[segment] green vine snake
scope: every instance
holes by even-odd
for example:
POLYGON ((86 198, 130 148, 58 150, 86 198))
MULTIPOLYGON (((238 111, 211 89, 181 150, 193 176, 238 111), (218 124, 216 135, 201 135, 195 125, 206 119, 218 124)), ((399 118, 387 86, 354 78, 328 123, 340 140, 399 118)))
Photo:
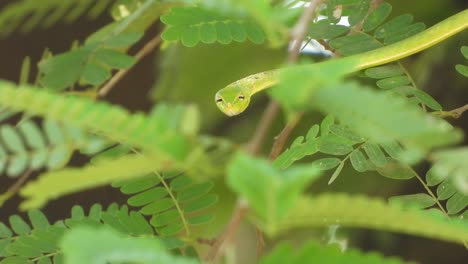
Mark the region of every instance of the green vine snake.
MULTIPOLYGON (((468 25, 468 8, 440 22, 420 33, 396 43, 377 49, 351 56, 308 65, 296 66, 294 67, 306 67, 307 71, 313 72, 319 68, 333 67, 337 64, 345 63, 345 65, 349 65, 342 74, 350 74, 361 70, 395 61, 413 54, 428 48, 466 29, 468 25)), ((216 93, 215 100, 217 107, 224 113, 229 116, 237 115, 243 112, 248 106, 253 95, 274 85, 279 82, 279 76, 281 69, 257 73, 236 81, 228 85, 216 93)))

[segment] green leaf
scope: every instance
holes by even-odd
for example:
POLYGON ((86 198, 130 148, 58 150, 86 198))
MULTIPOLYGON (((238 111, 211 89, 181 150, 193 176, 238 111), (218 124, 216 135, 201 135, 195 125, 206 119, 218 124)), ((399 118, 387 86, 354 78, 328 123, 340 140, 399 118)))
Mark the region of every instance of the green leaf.
POLYGON ((233 157, 233 159, 228 167, 228 186, 247 200, 250 206, 255 212, 260 217, 268 222, 271 228, 274 228, 276 222, 285 216, 287 212, 294 204, 302 192, 310 182, 317 178, 319 174, 319 169, 313 165, 293 166, 284 171, 278 171, 270 164, 265 160, 255 158, 239 153, 233 157))
POLYGON ((382 89, 392 89, 406 85, 411 84, 411 82, 409 78, 407 76, 403 75, 404 76, 397 76, 379 80, 378 82, 377 80, 377 86, 382 89))
POLYGON ((403 195, 390 197, 389 200, 390 204, 398 204, 416 207, 416 208, 423 209, 433 206, 436 202, 432 197, 428 195, 423 193, 421 193, 417 194, 403 195))
MULTIPOLYGON (((125 194, 132 194, 144 191, 155 186, 160 183, 160 179, 157 177, 153 175, 146 176, 148 177, 133 180, 125 182, 120 189, 121 192, 125 194)), ((116 187, 118 186, 113 186, 116 187)))
POLYGON ((84 68, 86 60, 90 53, 90 51, 85 49, 80 49, 73 51, 69 52, 59 55, 53 57, 39 63, 39 69, 44 75, 40 80, 41 84, 49 89, 59 91, 71 86, 75 82, 78 80, 84 68))
POLYGON ((399 264, 406 263, 394 257, 392 258, 385 257, 377 253, 362 253, 353 249, 347 249, 345 252, 341 251, 336 247, 328 245, 322 245, 312 240, 299 248, 296 246, 292 246, 284 242, 274 248, 271 253, 261 258, 260 264, 281 264, 286 263, 291 264, 314 263, 352 264, 350 263, 369 264, 373 263, 386 264, 399 264))
POLYGON ((338 176, 339 176, 344 166, 345 162, 341 161, 343 162, 340 162, 338 166, 330 178, 328 182, 329 185, 335 181, 338 176))
POLYGON ((468 66, 459 64, 458 63, 455 67, 456 70, 461 74, 466 77, 468 77, 468 66))
POLYGON ((196 46, 199 42, 210 44, 217 42, 223 44, 228 44, 233 41, 244 42, 248 37, 253 43, 260 44, 264 42, 265 38, 264 33, 258 25, 251 22, 248 18, 239 16, 234 18, 225 16, 216 11, 201 7, 188 6, 184 7, 173 7, 170 12, 160 17, 161 21, 168 26, 161 37, 167 41, 172 41, 181 40, 182 44, 188 47, 196 46))
POLYGON ((46 227, 50 226, 49 222, 46 216, 40 211, 36 209, 34 209, 29 211, 28 212, 28 216, 34 229, 46 228, 46 227))
POLYGON ((348 56, 376 49, 382 47, 383 45, 371 36, 365 33, 357 32, 357 33, 333 39, 329 43, 331 47, 338 50, 344 56, 348 56))
POLYGON ((393 179, 402 180, 410 179, 414 177, 416 175, 414 171, 408 166, 404 164, 399 163, 395 161, 389 161, 385 166, 377 168, 378 173, 382 175, 383 176, 393 179))
POLYGON ((154 263, 177 263, 182 264, 197 263, 196 261, 184 257, 174 256, 167 252, 158 239, 154 237, 131 237, 125 236, 111 229, 106 228, 76 227, 65 234, 60 244, 61 249, 64 255, 64 260, 67 264, 96 263, 111 262, 116 263, 131 262, 154 263))
POLYGON ((363 26, 363 30, 366 32, 371 31, 374 29, 386 20, 386 19, 390 14, 392 10, 392 6, 389 3, 383 2, 373 11, 368 15, 364 21, 363 26))
POLYGON ((459 193, 455 193, 447 202, 447 208, 448 214, 456 214, 460 212, 465 209, 468 205, 468 195, 466 195, 459 193))
POLYGON ((466 161, 468 158, 468 147, 461 147, 448 150, 444 150, 440 151, 434 153, 431 157, 434 162, 433 168, 431 170, 433 176, 442 179, 450 178, 450 180, 458 190, 462 193, 466 195, 468 194, 468 185, 466 184, 468 181, 468 174, 466 173, 468 170, 468 165, 466 161))
MULTIPOLYGON (((104 40, 102 44, 107 47, 112 48, 123 48, 128 47, 136 43, 142 38, 144 34, 141 32, 125 32, 123 33, 109 37, 104 40)), ((90 38, 88 38, 86 42, 86 44, 90 44, 94 42, 97 42, 98 40, 90 38)))
POLYGON ((436 176, 433 172, 433 171, 432 167, 426 174, 426 181, 428 186, 434 186, 440 184, 443 180, 444 182, 444 178, 440 178, 436 176))
POLYGON ((465 58, 466 59, 468 60, 468 46, 462 46, 460 49, 460 50, 462 54, 465 58))
POLYGON ((370 7, 371 1, 369 0, 363 0, 359 2, 355 8, 353 8, 352 13, 349 15, 348 20, 350 25, 353 26, 362 21, 366 16, 370 7))
POLYGON ((99 49, 95 54, 95 60, 106 65, 111 68, 120 69, 126 69, 130 67, 134 64, 136 60, 132 57, 121 53, 121 52, 115 50, 109 49, 99 49))
POLYGON ((320 133, 322 137, 330 134, 330 127, 335 124, 335 119, 333 115, 327 115, 322 121, 320 125, 320 133))
POLYGON ((0 238, 8 238, 12 236, 13 234, 12 232, 4 223, 0 222, 0 238))
POLYGON ((387 159, 385 155, 378 145, 368 142, 366 142, 363 146, 364 150, 369 157, 371 162, 376 166, 378 167, 382 167, 386 165, 387 161, 387 159))
POLYGON ((312 163, 315 165, 321 170, 329 170, 334 168, 340 164, 341 162, 341 160, 336 158, 323 158, 321 159, 316 160, 312 163))
POLYGON ((337 155, 345 155, 352 151, 353 149, 352 145, 338 137, 333 135, 326 135, 328 136, 323 136, 317 139, 319 151, 326 154, 337 155))
POLYGON ((370 68, 365 70, 365 75, 368 77, 376 79, 382 79, 397 76, 404 74, 403 70, 399 65, 395 64, 389 64, 381 66, 370 68))
POLYGON ((178 210, 171 210, 167 211, 157 215, 154 215, 151 220, 151 224, 156 227, 161 227, 166 226, 171 223, 176 222, 179 217, 180 217, 178 212, 176 211, 178 210))
POLYGON ((353 167, 356 171, 360 172, 364 172, 373 168, 370 163, 370 162, 359 149, 355 149, 350 155, 350 160, 353 167))
POLYGON ((10 225, 12 230, 17 234, 22 235, 28 234, 31 230, 30 226, 19 216, 17 215, 11 215, 9 218, 10 225))
POLYGON ((21 153, 26 151, 22 141, 20 137, 13 127, 8 125, 7 125, 0 127, 0 134, 3 139, 3 142, 6 147, 11 151, 17 153, 21 153))
POLYGON ((360 143, 364 142, 366 140, 363 137, 355 133, 347 127, 339 125, 333 124, 329 127, 330 132, 340 137, 350 140, 353 144, 360 143))
POLYGON ((103 83, 108 79, 109 79, 111 75, 107 69, 102 66, 98 64, 94 64, 90 63, 86 65, 81 73, 81 77, 83 82, 93 85, 99 85, 103 83))
POLYGON ((86 166, 81 169, 69 168, 57 171, 48 172, 41 174, 37 180, 28 182, 26 186, 21 189, 21 196, 27 198, 20 207, 28 209, 41 206, 51 199, 55 199, 64 195, 108 184, 116 180, 125 180, 140 177, 153 171, 155 167, 162 168, 167 165, 160 164, 157 158, 149 159, 145 157, 137 155, 129 155, 110 161, 103 161, 99 164, 86 166), (50 186, 56 186, 51 189, 50 186))
POLYGON ((282 153, 274 160, 273 164, 276 168, 280 169, 284 169, 290 166, 294 162, 301 159, 306 156, 311 155, 318 152, 318 148, 317 143, 315 139, 318 133, 319 129, 319 125, 313 125, 309 130, 306 136, 306 141, 304 142, 304 137, 299 137, 294 140, 289 149, 288 149, 282 153))
POLYGON ((444 200, 448 199, 456 193, 456 189, 453 184, 449 181, 443 181, 437 188, 437 195, 439 200, 444 200))
POLYGON ((163 197, 167 194, 167 191, 162 187, 156 187, 158 188, 153 188, 147 191, 143 192, 131 197, 128 201, 127 201, 129 205, 134 206, 140 206, 148 204, 153 201, 163 197))
POLYGON ((420 22, 413 24, 403 29, 397 33, 387 36, 384 40, 385 45, 387 45, 392 44, 410 37, 425 30, 425 24, 421 22, 420 22))
POLYGON ((215 204, 218 200, 218 196, 214 194, 211 194, 204 196, 196 200, 191 202, 184 207, 184 212, 190 213, 193 212, 201 210, 209 207, 215 204))
POLYGON ((8 257, 0 261, 0 264, 21 264, 28 263, 28 259, 23 257, 20 257, 14 256, 12 257, 8 257))
POLYGON ((396 89, 394 90, 396 91, 403 94, 407 96, 411 95, 416 97, 419 101, 421 103, 425 105, 434 110, 438 111, 442 110, 442 106, 431 96, 422 90, 409 86, 404 86, 396 89))
POLYGON ((312 24, 309 28, 309 36, 314 39, 332 39, 344 34, 348 32, 349 28, 345 26, 341 25, 332 24, 330 20, 326 19, 324 19, 312 24))
POLYGON ((405 14, 394 18, 383 25, 376 29, 375 33, 375 37, 381 39, 391 36, 412 24, 413 18, 410 14, 405 14))
POLYGON ((199 27, 187 27, 182 34, 181 39, 182 44, 188 47, 192 47, 198 44, 200 37, 199 27))

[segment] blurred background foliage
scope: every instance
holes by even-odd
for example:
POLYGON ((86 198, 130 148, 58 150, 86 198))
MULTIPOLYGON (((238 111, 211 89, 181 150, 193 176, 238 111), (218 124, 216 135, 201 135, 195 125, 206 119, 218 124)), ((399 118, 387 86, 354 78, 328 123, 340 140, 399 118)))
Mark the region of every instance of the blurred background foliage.
MULTIPOLYGON (((253 134, 260 117, 268 101, 266 93, 256 96, 252 105, 244 114, 229 119, 217 110, 213 99, 215 92, 227 84, 249 74, 275 68, 285 61, 286 51, 247 42, 227 45, 213 44, 202 44, 190 49, 181 45, 162 45, 159 51, 141 61, 118 85, 107 98, 112 102, 133 110, 149 110, 151 106, 161 101, 195 103, 201 111, 202 132, 227 137, 240 144, 245 143, 253 134)), ((417 85, 431 95, 447 109, 452 109, 467 103, 468 93, 467 79, 456 73, 453 65, 464 62, 458 47, 467 44, 468 33, 465 32, 421 53, 406 59, 402 62, 413 76, 417 85)), ((81 40, 112 20, 109 15, 104 15, 93 21, 81 19, 70 25, 58 24, 46 30, 36 30, 27 34, 14 34, 0 41, 0 78, 17 82, 23 57, 30 56, 34 62, 39 60, 43 51, 47 47, 55 53, 66 51, 73 40, 81 40)), ((354 247, 358 247, 364 250, 377 250, 386 255, 397 255, 406 260, 414 260, 423 263, 467 263, 468 253, 462 246, 438 241, 389 233, 355 229, 351 230, 338 229, 338 235, 354 247)), ((398 181, 382 177, 375 172, 357 173, 347 164, 340 178, 331 185, 327 185, 328 176, 313 186, 313 192, 327 191, 332 192, 364 193, 373 196, 387 197, 394 195, 424 192, 423 187, 414 179, 407 181, 398 181)), ((460 10, 468 8, 468 3, 463 0, 387 0, 393 7, 392 17, 411 12, 415 19, 429 26, 460 10)), ((104 204, 127 199, 117 190, 109 187, 71 195, 50 203, 43 209, 52 221, 67 216, 72 205, 81 204, 84 208, 96 202, 104 204)), ((227 190, 217 189, 221 200, 212 210, 219 210, 222 223, 229 216, 234 199, 227 190)), ((290 139, 303 135, 312 124, 319 123, 323 117, 319 114, 308 114, 294 131, 290 139)), ((319 237, 326 235, 326 230, 293 232, 282 238, 293 242, 304 240, 311 235, 319 237)), ((0 221, 5 221, 9 215, 17 213, 19 199, 11 199, 0 210, 0 221)), ((265 143, 263 153, 267 153, 271 146, 274 136, 279 133, 284 121, 280 118, 275 122, 265 143)), ((468 114, 450 122, 468 132, 468 114)), ((246 227, 237 236, 244 241, 254 241, 246 227)), ((156 25, 147 33, 147 38, 162 30, 162 25, 156 25)), ((416 170, 423 175, 428 169, 428 164, 421 164, 416 170)), ((84 162, 83 157, 76 155, 72 161, 76 166, 84 162)), ((4 179, 0 191, 6 190, 13 180, 4 179)), ((15 1, 3 0, 0 4, 0 9, 15 1)), ((241 244, 246 248, 255 248, 254 242, 241 244)), ((309 54, 302 55, 318 61, 322 58, 309 54)), ((217 188, 226 188, 221 184, 216 184, 217 188)), ((141 47, 134 47, 133 53, 141 47)))

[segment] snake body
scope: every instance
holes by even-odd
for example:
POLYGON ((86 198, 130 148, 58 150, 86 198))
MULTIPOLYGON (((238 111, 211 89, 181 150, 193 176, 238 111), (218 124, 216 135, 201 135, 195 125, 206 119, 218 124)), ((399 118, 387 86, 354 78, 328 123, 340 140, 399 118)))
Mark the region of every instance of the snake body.
MULTIPOLYGON (((293 66, 296 67, 304 67, 305 70, 311 72, 329 67, 334 68, 339 64, 346 65, 345 70, 340 73, 346 75, 365 69, 389 63, 411 55, 428 48, 464 30, 468 27, 468 8, 411 37, 387 46, 347 57, 329 60, 324 62, 307 65, 293 66)), ((278 83, 281 69, 257 73, 236 81, 228 85, 216 93, 215 100, 217 107, 224 113, 229 116, 237 115, 243 112, 248 106, 253 95, 278 83)))

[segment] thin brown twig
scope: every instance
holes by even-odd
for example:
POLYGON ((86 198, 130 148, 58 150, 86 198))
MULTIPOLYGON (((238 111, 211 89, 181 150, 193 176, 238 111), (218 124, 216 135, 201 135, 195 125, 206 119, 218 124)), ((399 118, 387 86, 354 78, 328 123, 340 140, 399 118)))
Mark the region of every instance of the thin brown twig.
POLYGON ((293 117, 283 129, 277 137, 274 142, 273 146, 269 155, 269 159, 272 161, 278 157, 281 153, 288 138, 290 134, 295 127, 303 116, 303 113, 296 113, 293 117))
POLYGON ((273 101, 270 101, 267 107, 264 111, 260 120, 260 124, 257 127, 254 135, 251 139, 247 145, 247 152, 253 155, 257 154, 261 148, 266 135, 268 131, 276 117, 280 109, 279 104, 273 101))
POLYGON ((227 227, 220 237, 217 238, 212 247, 206 255, 204 259, 209 262, 216 261, 220 257, 224 243, 232 238, 235 232, 242 221, 244 216, 248 209, 246 202, 240 200, 236 206, 230 221, 227 227))
POLYGON ((1 195, 0 196, 0 207, 10 198, 16 194, 24 183, 32 174, 32 170, 28 170, 11 186, 10 187, 6 192, 1 195))
MULTIPOLYGON (((298 22, 292 31, 291 40, 292 45, 289 52, 288 61, 291 64, 296 62, 299 57, 302 42, 306 35, 309 22, 314 18, 315 11, 322 1, 323 0, 311 0, 309 6, 307 6, 298 22)), ((221 236, 217 240, 204 259, 209 262, 216 261, 221 255, 222 247, 225 242, 230 240, 241 223, 244 216, 248 209, 248 206, 245 201, 240 200, 235 208, 230 222, 221 236)), ((262 120, 257 131, 248 145, 248 149, 249 153, 254 154, 259 150, 264 137, 278 112, 279 106, 276 102, 270 102, 262 117, 262 120)), ((294 124, 289 123, 277 138, 282 140, 279 143, 275 142, 276 147, 274 146, 272 150, 282 148, 288 137, 291 131, 297 123, 302 114, 298 114, 294 119, 293 117, 294 124)), ((260 231, 256 233, 260 235, 257 251, 258 256, 263 249, 263 238, 260 231)))
POLYGON ((465 105, 454 109, 449 111, 443 111, 433 112, 433 114, 443 117, 451 117, 457 119, 461 117, 464 113, 464 112, 468 111, 468 104, 465 104, 465 105))
MULTIPOLYGON (((97 98, 101 98, 106 96, 115 86, 122 78, 124 78, 131 68, 127 68, 129 69, 123 69, 118 71, 97 93, 97 98)), ((134 57, 135 57, 136 61, 134 65, 132 66, 135 66, 143 58, 152 52, 161 42, 161 34, 163 33, 160 33, 144 45, 144 47, 137 52, 134 57)))

